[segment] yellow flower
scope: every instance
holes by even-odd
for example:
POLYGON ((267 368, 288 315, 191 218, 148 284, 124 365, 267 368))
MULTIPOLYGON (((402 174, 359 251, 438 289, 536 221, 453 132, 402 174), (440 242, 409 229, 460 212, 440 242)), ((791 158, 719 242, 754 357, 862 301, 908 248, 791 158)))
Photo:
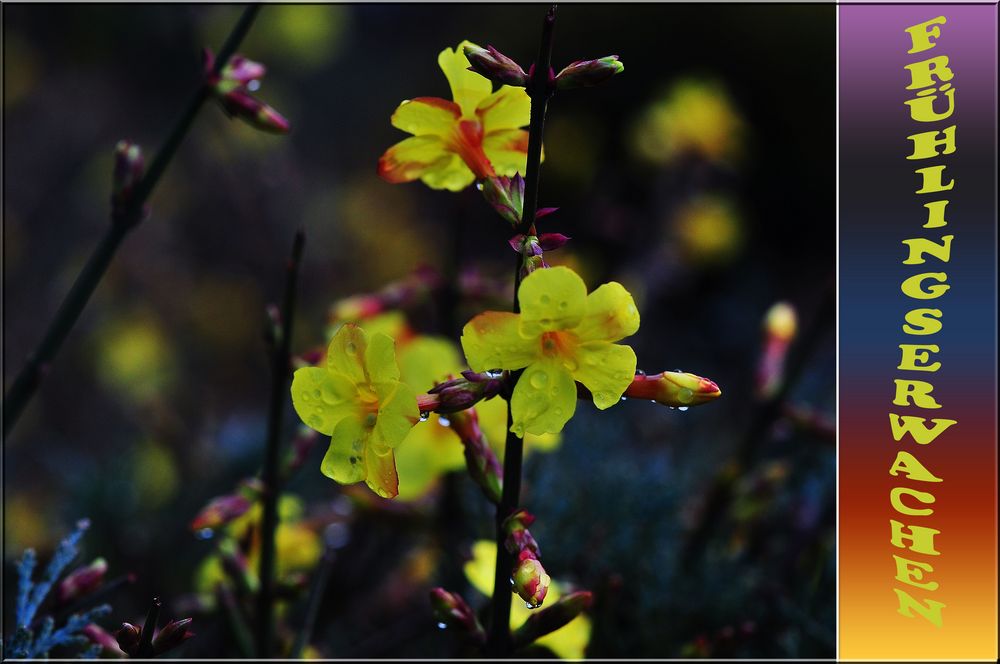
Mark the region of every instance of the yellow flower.
POLYGON ((514 390, 511 403, 513 419, 511 430, 519 436, 559 432, 575 412, 578 381, 589 389, 598 408, 605 409, 617 403, 635 375, 636 356, 630 347, 613 343, 636 332, 639 326, 639 314, 631 295, 617 282, 606 283, 589 295, 582 279, 567 267, 553 267, 534 271, 525 278, 518 293, 521 313, 486 312, 475 317, 463 328, 462 344, 470 367, 477 372, 495 369, 524 370, 514 390))
MULTIPOLYGON (((549 649, 558 657, 565 659, 582 659, 591 634, 591 619, 582 613, 563 627, 540 638, 535 643, 549 649)), ((481 540, 474 543, 472 549, 473 559, 465 564, 464 571, 469 583, 487 597, 492 596, 496 558, 496 543, 488 540, 481 540)), ((512 629, 517 629, 532 615, 532 611, 515 599, 511 608, 510 625, 512 629)), ((551 580, 546 596, 546 603, 551 606, 561 598, 565 591, 564 586, 557 581, 551 580)))
POLYGON ((468 69, 470 65, 464 53, 465 46, 475 46, 464 40, 455 50, 447 48, 438 55, 438 63, 448 80, 454 101, 433 97, 420 97, 403 101, 392 115, 391 122, 394 126, 413 135, 388 149, 378 161, 378 174, 391 183, 408 182, 419 179, 433 189, 462 190, 475 180, 500 175, 512 176, 525 170, 528 132, 519 128, 529 124, 530 100, 523 88, 504 86, 492 93, 492 82, 468 69))
POLYGON ((419 416, 414 391, 400 380, 400 372, 396 363, 394 340, 380 332, 369 336, 359 326, 345 323, 338 331, 327 348, 326 367, 303 367, 295 372, 291 390, 294 409, 308 426, 332 438, 321 466, 322 473, 340 483, 348 484, 363 481, 380 496, 390 498, 398 494, 398 480, 393 449, 399 446, 419 416))

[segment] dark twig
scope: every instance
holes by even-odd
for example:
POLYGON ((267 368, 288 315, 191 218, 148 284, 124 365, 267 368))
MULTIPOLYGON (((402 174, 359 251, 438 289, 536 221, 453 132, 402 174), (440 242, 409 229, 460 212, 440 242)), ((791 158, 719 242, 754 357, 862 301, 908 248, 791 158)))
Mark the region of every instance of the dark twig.
POLYGON ((789 394, 821 340, 831 331, 835 322, 835 287, 831 284, 827 289, 816 313, 798 343, 794 344, 790 350, 785 373, 781 386, 771 397, 759 403, 755 409, 750 424, 738 446, 733 459, 715 479, 697 524, 690 534, 682 551, 681 564, 684 569, 690 569, 700 557, 721 514, 731 501, 735 479, 748 467, 771 426, 784 413, 784 405, 789 394))
POLYGON ((290 350, 298 273, 305 241, 304 232, 300 230, 295 235, 291 255, 286 268, 286 279, 283 305, 280 311, 281 321, 281 331, 272 348, 272 383, 264 464, 262 474, 262 490, 261 551, 259 567, 260 590, 258 594, 256 619, 258 656, 264 659, 271 656, 273 641, 273 615, 275 588, 274 570, 275 550, 275 532, 278 524, 277 503, 280 490, 279 482, 280 462, 279 452, 284 410, 289 397, 288 388, 290 368, 290 350))
POLYGON ((327 588, 333 565, 336 557, 335 549, 327 544, 322 558, 315 574, 307 603, 306 611, 301 629, 297 635, 289 656, 290 659, 300 659, 303 651, 307 645, 312 635, 325 592, 327 588))
MULTIPOLYGON (((492 613, 486 648, 487 654, 496 657, 507 657, 512 651, 512 639, 509 626, 509 619, 512 597, 509 579, 514 565, 513 556, 505 550, 503 522, 519 506, 523 455, 523 440, 511 431, 512 417, 508 400, 507 432, 505 445, 503 493, 496 512, 496 533, 497 555, 492 603, 492 613)), ((537 209, 542 142, 547 104, 554 90, 550 77, 551 59, 557 5, 552 5, 544 18, 540 49, 527 90, 531 100, 528 150, 522 216, 517 232, 534 234, 534 222, 537 209)), ((514 274, 515 285, 513 307, 515 313, 519 312, 518 292, 521 277, 522 257, 518 254, 514 274)), ((521 372, 511 374, 511 391, 513 391, 521 372)))
MULTIPOLYGON (((28 357, 24 366, 12 383, 3 401, 3 435, 4 441, 38 388, 56 354, 75 324, 104 275, 124 238, 142 219, 147 201, 193 123, 196 116, 209 94, 208 87, 202 83, 142 178, 131 193, 123 215, 114 219, 60 306, 37 347, 28 357)), ((259 9, 259 5, 249 5, 221 49, 214 70, 219 72, 233 54, 248 31, 259 9)))

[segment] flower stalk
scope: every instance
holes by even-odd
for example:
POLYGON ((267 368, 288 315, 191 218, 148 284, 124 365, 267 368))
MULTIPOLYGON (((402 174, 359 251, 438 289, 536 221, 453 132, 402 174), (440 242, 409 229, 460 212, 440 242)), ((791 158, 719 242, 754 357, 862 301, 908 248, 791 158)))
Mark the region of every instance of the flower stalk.
MULTIPOLYGON (((125 236, 143 219, 146 203, 192 125, 195 118, 209 95, 208 86, 201 85, 143 176, 129 189, 127 201, 112 207, 112 222, 94 252, 77 278, 35 350, 28 357, 24 366, 12 383, 3 401, 3 439, 5 440, 39 387, 55 356, 72 329, 107 270, 125 236)), ((217 75, 233 54, 249 30, 260 8, 259 4, 248 5, 222 47, 214 71, 217 75)))
MULTIPOLYGON (((497 554, 492 601, 492 616, 486 646, 487 654, 497 657, 509 656, 514 648, 509 623, 512 595, 509 584, 510 572, 514 566, 515 558, 504 546, 507 534, 504 526, 508 516, 515 512, 519 505, 523 455, 523 440, 511 431, 513 420, 509 404, 503 473, 504 482, 501 499, 496 511, 496 534, 497 554)), ((525 186, 521 219, 516 229, 517 234, 537 235, 534 225, 537 209, 542 142, 547 104, 554 90, 550 74, 556 12, 556 5, 552 5, 544 17, 538 58, 531 70, 527 91, 531 100, 525 186)), ((518 291, 521 279, 522 255, 518 254, 515 262, 513 312, 519 313, 518 291)), ((511 375, 512 389, 516 384, 520 372, 511 375)))
POLYGON ((274 631, 274 602, 276 589, 274 576, 275 556, 275 534, 278 523, 277 504, 280 491, 280 460, 279 451, 284 412, 288 396, 291 352, 290 347, 295 307, 296 288, 305 239, 304 232, 300 229, 295 235, 291 255, 287 265, 284 297, 281 311, 282 327, 278 342, 272 349, 272 384, 268 423, 268 432, 262 476, 262 493, 261 550, 258 576, 260 581, 260 591, 257 596, 257 655, 262 658, 269 658, 273 649, 274 631))

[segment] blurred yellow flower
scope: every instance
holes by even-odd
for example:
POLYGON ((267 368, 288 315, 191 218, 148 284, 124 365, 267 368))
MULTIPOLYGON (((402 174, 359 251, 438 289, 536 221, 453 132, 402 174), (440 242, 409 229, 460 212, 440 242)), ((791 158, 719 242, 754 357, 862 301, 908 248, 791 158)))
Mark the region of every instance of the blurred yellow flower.
POLYGON ((733 204, 725 198, 707 195, 696 198, 682 206, 674 216, 674 234, 679 249, 683 257, 692 264, 709 267, 724 264, 734 258, 742 247, 743 233, 740 217, 733 204))
POLYGON ((403 101, 392 115, 392 125, 413 135, 388 149, 378 161, 378 175, 392 183, 408 182, 419 179, 433 189, 462 190, 475 180, 500 175, 510 176, 525 172, 528 132, 519 128, 529 124, 530 100, 524 89, 504 85, 493 93, 491 80, 469 70, 470 64, 464 52, 465 46, 475 46, 464 40, 455 50, 447 48, 438 55, 438 63, 448 80, 454 101, 433 97, 420 97, 403 101))
POLYGON ((710 161, 725 161, 738 158, 743 148, 745 122, 720 83, 697 79, 682 79, 674 84, 665 97, 651 104, 633 127, 632 138, 633 147, 640 156, 656 163, 666 163, 692 153, 710 161))
MULTIPOLYGON (((582 659, 591 635, 592 623, 588 616, 581 614, 563 627, 537 640, 536 643, 549 649, 559 658, 568 659, 582 659)), ((465 564, 464 571, 469 583, 486 597, 492 597, 497 551, 495 541, 481 540, 474 543, 472 548, 473 558, 465 564)), ((512 602, 510 626, 515 630, 522 625, 533 612, 522 602, 512 602)), ((558 601, 566 591, 565 587, 557 581, 551 579, 546 596, 546 602, 550 606, 558 601)))

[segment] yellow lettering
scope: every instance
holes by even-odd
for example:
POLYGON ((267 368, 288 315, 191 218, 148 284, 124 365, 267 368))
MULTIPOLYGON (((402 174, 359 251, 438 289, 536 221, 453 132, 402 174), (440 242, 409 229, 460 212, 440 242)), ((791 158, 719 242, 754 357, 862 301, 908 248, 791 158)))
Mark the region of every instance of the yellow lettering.
POLYGON ((948 225, 944 218, 945 210, 950 201, 942 200, 925 204, 924 207, 928 209, 928 221, 922 226, 925 228, 936 228, 948 225))
POLYGON ((944 25, 947 21, 946 17, 942 15, 925 22, 914 25, 904 30, 910 34, 912 47, 908 51, 909 55, 934 48, 936 44, 931 38, 936 39, 940 37, 940 29, 937 25, 944 25))
MULTIPOLYGON (((910 116, 912 120, 923 122, 930 122, 947 119, 954 113, 954 96, 955 90, 949 82, 940 87, 940 92, 943 92, 948 102, 947 110, 943 112, 938 112, 935 108, 935 101, 939 95, 933 94, 919 96, 913 99, 907 100, 904 103, 910 107, 910 116)), ((934 88, 929 91, 933 92, 934 88)))
POLYGON ((915 617, 913 613, 914 611, 919 614, 937 627, 942 627, 942 622, 941 609, 946 605, 942 603, 934 600, 926 600, 925 604, 920 603, 905 592, 899 589, 893 588, 899 600, 898 614, 911 618, 915 617))
POLYGON ((956 124, 939 131, 933 130, 907 136, 913 143, 913 153, 906 158, 909 160, 925 159, 938 156, 951 154, 956 151, 955 140, 956 124), (939 151, 937 146, 943 146, 943 150, 939 151), (938 139, 939 134, 944 136, 938 139))
POLYGON ((890 493, 890 501, 892 505, 899 513, 912 516, 929 516, 935 511, 931 508, 915 508, 905 505, 902 501, 901 495, 911 495, 920 502, 926 504, 933 504, 936 500, 933 494, 912 489, 905 487, 894 487, 890 493))
POLYGON ((906 89, 911 90, 926 88, 935 85, 935 77, 942 83, 949 81, 954 77, 953 71, 947 66, 949 61, 948 56, 941 55, 904 66, 911 73, 911 82, 906 89))
POLYGON ((924 381, 897 379, 895 381, 896 386, 895 397, 893 401, 895 405, 905 406, 911 404, 921 408, 934 409, 942 407, 929 395, 933 390, 933 385, 924 381))
POLYGON ((934 536, 942 531, 920 526, 907 526, 901 522, 890 518, 891 534, 891 543, 898 548, 906 548, 916 553, 935 556, 941 553, 934 548, 934 536), (907 541, 911 542, 909 546, 905 545, 907 541))
POLYGON ((948 262, 950 258, 951 243, 954 237, 953 235, 947 235, 941 237, 942 243, 940 244, 936 243, 932 240, 925 238, 920 238, 903 240, 902 243, 908 246, 909 250, 909 254, 902 264, 923 264, 925 261, 924 254, 928 254, 944 262, 948 262))
POLYGON ((902 282, 901 287, 902 292, 914 299, 934 299, 944 294, 951 287, 946 284, 947 278, 947 273, 921 273, 910 277, 902 282), (934 280, 940 282, 938 285, 933 285, 926 289, 922 289, 922 285, 925 280, 934 280))
POLYGON ((916 481, 935 482, 941 482, 942 480, 936 477, 911 454, 902 450, 898 452, 895 460, 889 471, 890 476, 898 476, 901 472, 909 479, 916 481))
POLYGON ((935 362, 927 364, 931 352, 935 353, 940 352, 939 346, 931 344, 924 345, 916 344, 901 344, 900 347, 902 355, 900 365, 896 368, 904 370, 935 372, 941 367, 941 362, 935 362))
POLYGON ((922 181, 921 188, 916 191, 917 194, 926 193, 933 193, 941 191, 953 190, 955 182, 952 178, 947 185, 943 184, 944 165, 938 165, 914 170, 921 175, 922 181))
POLYGON ((890 424, 894 440, 900 441, 904 435, 909 434, 914 441, 921 445, 926 445, 931 443, 942 433, 955 424, 957 420, 945 419, 933 419, 934 427, 927 427, 925 418, 913 416, 900 416, 893 413, 889 413, 890 424))
POLYGON ((927 563, 912 561, 893 554, 896 564, 896 579, 913 586, 931 591, 936 590, 940 585, 936 582, 932 581, 924 583, 920 582, 923 578, 926 571, 928 573, 933 572, 933 566, 927 563))
POLYGON ((902 326, 903 331, 911 335, 928 335, 937 333, 942 329, 943 325, 939 319, 942 317, 943 313, 940 309, 920 308, 909 311, 905 314, 905 319, 907 323, 902 326))

